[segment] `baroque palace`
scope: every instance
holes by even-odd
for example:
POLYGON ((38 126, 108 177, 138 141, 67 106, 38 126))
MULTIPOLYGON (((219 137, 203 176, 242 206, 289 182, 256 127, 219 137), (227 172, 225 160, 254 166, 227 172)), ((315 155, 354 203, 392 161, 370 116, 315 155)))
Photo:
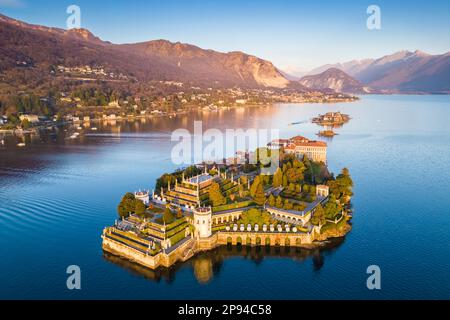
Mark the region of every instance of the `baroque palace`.
POLYGON ((197 252, 214 248, 220 245, 255 245, 312 247, 316 242, 326 240, 321 228, 337 227, 348 221, 349 215, 343 205, 336 214, 323 219, 313 219, 317 211, 323 211, 330 199, 330 188, 326 183, 327 177, 320 183, 308 183, 306 177, 298 176, 295 181, 295 174, 307 170, 302 163, 319 168, 326 167, 326 143, 298 136, 290 139, 273 141, 268 145, 269 149, 281 149, 287 160, 274 176, 262 176, 257 166, 252 167, 247 164, 201 165, 194 166, 198 172, 188 178, 184 170, 173 173, 165 185, 161 184, 159 192, 139 191, 131 195, 131 201, 139 201, 145 204, 144 212, 131 212, 117 220, 113 226, 104 229, 102 237, 104 250, 153 269, 160 267, 168 267, 178 261, 185 261, 197 252), (261 223, 248 223, 247 219, 250 214, 260 218, 261 223), (276 175, 281 178, 282 183, 276 182, 276 175))

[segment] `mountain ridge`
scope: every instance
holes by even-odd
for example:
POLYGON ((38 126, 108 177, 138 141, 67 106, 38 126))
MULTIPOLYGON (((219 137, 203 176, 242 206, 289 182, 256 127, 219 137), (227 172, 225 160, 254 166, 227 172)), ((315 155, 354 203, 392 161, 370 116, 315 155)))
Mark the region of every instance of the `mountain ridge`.
POLYGON ((450 93, 450 52, 436 55, 432 55, 419 50, 413 51, 402 50, 393 54, 376 59, 355 60, 342 63, 324 65, 309 72, 309 74, 323 73, 323 69, 338 68, 368 86, 377 90, 381 90, 386 92, 415 93, 450 93))
POLYGON ((0 14, 0 46, 3 58, 0 62, 0 70, 14 67, 18 56, 19 60, 30 61, 30 64, 47 64, 89 65, 93 64, 105 66, 144 80, 162 80, 189 81, 195 83, 205 83, 209 82, 225 86, 266 87, 285 88, 292 83, 269 61, 237 51, 224 53, 208 49, 203 49, 194 45, 160 39, 137 43, 127 44, 114 44, 100 39, 85 29, 75 29, 67 30, 30 24, 4 16, 0 14))
POLYGON ((343 71, 337 68, 330 68, 325 71, 321 73, 314 75, 304 76, 298 81, 303 85, 311 89, 324 90, 331 90, 335 92, 338 92, 354 94, 366 94, 371 92, 370 88, 366 87, 360 82, 347 74, 343 71))

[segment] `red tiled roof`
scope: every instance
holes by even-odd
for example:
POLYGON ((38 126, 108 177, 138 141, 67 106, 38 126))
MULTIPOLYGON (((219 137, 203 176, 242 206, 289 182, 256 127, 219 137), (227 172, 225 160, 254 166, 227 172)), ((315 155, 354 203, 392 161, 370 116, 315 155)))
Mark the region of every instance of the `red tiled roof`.
POLYGON ((272 145, 280 144, 285 144, 287 150, 293 150, 298 146, 303 146, 308 147, 306 146, 319 147, 327 147, 327 143, 321 141, 309 140, 308 138, 301 136, 296 136, 290 139, 278 139, 271 142, 272 145))

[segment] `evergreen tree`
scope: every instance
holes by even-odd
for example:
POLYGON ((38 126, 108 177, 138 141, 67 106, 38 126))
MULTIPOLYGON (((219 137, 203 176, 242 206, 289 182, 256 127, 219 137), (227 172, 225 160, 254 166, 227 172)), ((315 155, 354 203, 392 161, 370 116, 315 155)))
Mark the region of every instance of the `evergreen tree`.
POLYGON ((250 188, 250 194, 254 199, 258 185, 262 184, 261 183, 261 180, 260 176, 256 176, 250 188))
POLYGON ((264 205, 265 201, 266 203, 266 198, 263 187, 262 183, 258 183, 256 187, 256 190, 253 198, 255 203, 260 206, 264 205))
POLYGON ((271 207, 274 207, 276 204, 276 200, 274 196, 273 195, 272 193, 269 197, 268 202, 271 207))
POLYGON ((122 198, 117 208, 118 213, 120 217, 126 217, 130 215, 128 214, 134 213, 136 204, 135 203, 135 198, 134 194, 130 193, 126 193, 122 198))
POLYGON ((288 180, 286 175, 283 175, 283 179, 282 182, 283 180, 282 184, 284 188, 288 187, 288 180))
POLYGON ((145 212, 146 208, 145 204, 140 200, 136 199, 135 200, 135 205, 134 212, 137 214, 143 214, 145 212))
POLYGON ((276 200, 276 206, 277 208, 281 208, 283 205, 283 201, 281 196, 278 196, 276 200))
POLYGON ((163 220, 165 224, 169 224, 173 222, 175 219, 174 215, 170 209, 171 208, 166 207, 165 211, 163 215, 163 220))
POLYGON ((338 204, 336 198, 334 194, 331 194, 330 198, 326 205, 324 209, 326 218, 332 220, 334 220, 336 216, 340 213, 342 209, 338 204))
POLYGON ((283 180, 283 173, 281 169, 279 168, 278 168, 275 173, 273 179, 273 186, 277 188, 281 186, 282 186, 283 180))
POLYGON ((316 209, 314 213, 313 212, 313 216, 311 219, 311 223, 316 226, 320 226, 325 224, 326 222, 325 212, 322 206, 319 204, 316 209))
POLYGON ((226 204, 226 199, 223 195, 221 190, 219 184, 215 182, 213 182, 210 187, 209 192, 209 197, 214 207, 219 206, 226 204))

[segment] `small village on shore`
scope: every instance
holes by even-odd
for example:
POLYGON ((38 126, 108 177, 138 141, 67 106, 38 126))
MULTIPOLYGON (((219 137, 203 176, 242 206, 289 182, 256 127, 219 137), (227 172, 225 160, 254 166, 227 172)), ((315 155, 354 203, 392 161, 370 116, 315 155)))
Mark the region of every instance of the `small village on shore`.
POLYGON ((102 250, 152 269, 171 266, 176 263, 188 260, 199 252, 211 250, 219 246, 257 246, 315 248, 322 245, 332 238, 343 238, 351 229, 350 221, 352 217, 351 202, 353 183, 348 170, 344 168, 336 177, 327 169, 327 143, 297 136, 292 138, 273 141, 264 148, 267 153, 280 152, 280 165, 274 174, 262 174, 262 165, 258 160, 261 148, 254 152, 238 153, 222 163, 203 163, 163 175, 157 180, 154 190, 141 190, 125 194, 118 206, 118 218, 113 225, 104 229, 102 235, 102 250), (249 163, 255 156, 257 161, 249 163))

